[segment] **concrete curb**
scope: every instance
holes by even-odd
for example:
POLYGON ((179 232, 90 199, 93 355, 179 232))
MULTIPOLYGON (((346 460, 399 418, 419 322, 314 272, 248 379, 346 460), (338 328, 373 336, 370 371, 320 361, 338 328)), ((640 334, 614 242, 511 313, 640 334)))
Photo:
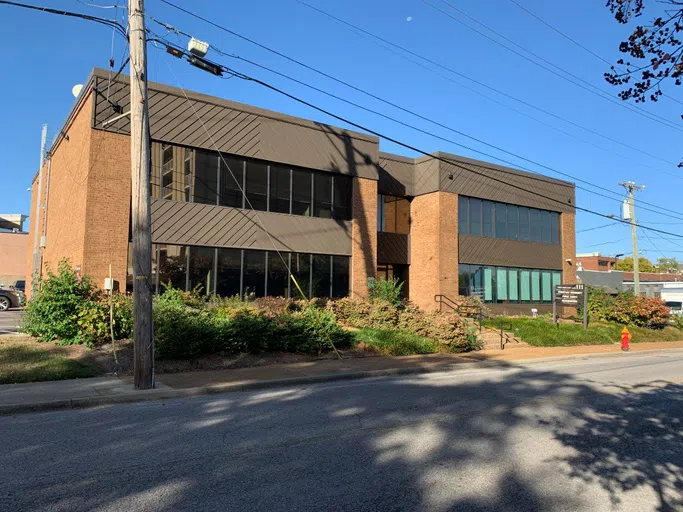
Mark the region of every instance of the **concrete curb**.
POLYGON ((672 350, 683 350, 679 348, 670 349, 662 348, 642 351, 567 355, 561 356, 512 360, 485 360, 437 365, 428 367, 398 368, 291 378, 228 384, 223 384, 181 389, 161 389, 126 393, 117 395, 64 399, 50 401, 0 405, 0 415, 9 415, 33 412, 96 407, 119 404, 165 400, 237 392, 254 391, 323 383, 425 374, 492 367, 506 367, 513 363, 527 364, 554 361, 560 362, 590 357, 611 356, 622 354, 626 357, 633 354, 642 354, 672 350))
POLYGON ((429 367, 401 368, 312 376, 249 382, 245 383, 225 384, 182 389, 171 389, 144 391, 105 396, 64 399, 40 402, 0 405, 0 415, 8 415, 24 413, 66 409, 87 408, 128 403, 154 401, 193 397, 236 392, 254 391, 304 385, 397 376, 413 375, 453 371, 463 369, 481 368, 501 366, 501 362, 493 361, 480 361, 482 362, 452 363, 429 367))

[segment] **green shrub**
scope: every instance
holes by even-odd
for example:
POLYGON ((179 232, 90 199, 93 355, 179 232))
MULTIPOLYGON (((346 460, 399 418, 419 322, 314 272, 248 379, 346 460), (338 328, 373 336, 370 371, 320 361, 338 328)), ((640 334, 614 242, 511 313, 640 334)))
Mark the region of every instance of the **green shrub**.
POLYGON ((403 283, 397 278, 392 278, 388 279, 382 278, 373 280, 369 285, 370 297, 373 299, 380 299, 389 303, 395 307, 399 307, 402 303, 402 293, 403 283))
POLYGON ((399 310, 389 302, 378 298, 369 301, 360 299, 344 298, 338 300, 328 302, 327 306, 327 310, 333 313, 341 322, 352 327, 363 328, 367 327, 374 328, 385 328, 396 327, 398 320, 399 310))
POLYGON ((408 332, 395 329, 381 329, 365 328, 352 333, 358 343, 363 343, 367 346, 375 349, 383 355, 394 356, 402 356, 418 354, 429 354, 438 352, 440 349, 440 344, 434 340, 408 332))
POLYGON ((590 289, 588 300, 588 312, 589 318, 628 325, 645 326, 649 323, 666 323, 670 316, 670 310, 661 299, 652 297, 636 296, 631 293, 621 292, 615 295, 611 295, 600 290, 590 289))
POLYGON ((217 327, 217 321, 213 316, 205 312, 198 312, 181 305, 163 303, 159 302, 154 309, 155 351, 157 357, 161 359, 192 359, 204 354, 216 353, 220 345, 217 335, 220 331, 217 327))
POLYGON ((97 300, 99 295, 92 282, 88 276, 79 277, 68 261, 64 259, 59 262, 56 274, 47 265, 47 277, 38 279, 36 292, 28 303, 23 316, 22 331, 43 341, 61 340, 67 343, 80 341, 80 329, 78 321, 79 314, 85 303, 97 300))
POLYGON ((463 318, 454 313, 434 311, 424 311, 409 303, 399 314, 398 328, 405 331, 429 338, 448 346, 450 351, 458 352, 479 349, 480 345, 475 332, 466 323, 463 318))
POLYGON ((314 307, 308 307, 293 316, 293 321, 296 327, 294 332, 290 334, 290 342, 287 349, 296 352, 311 353, 333 348, 342 349, 350 346, 353 338, 351 334, 340 327, 335 316, 332 312, 314 307), (300 329, 298 333, 296 328, 300 329))

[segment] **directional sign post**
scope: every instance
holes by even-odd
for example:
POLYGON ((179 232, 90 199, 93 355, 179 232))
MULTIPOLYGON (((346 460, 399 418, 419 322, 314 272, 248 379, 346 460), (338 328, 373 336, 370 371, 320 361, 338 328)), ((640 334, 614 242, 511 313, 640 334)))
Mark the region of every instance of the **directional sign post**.
POLYGON ((587 310, 587 288, 582 284, 577 284, 573 285, 556 285, 553 290, 553 321, 557 324, 557 305, 577 308, 582 307, 583 311, 583 322, 584 330, 587 330, 588 321, 587 310))

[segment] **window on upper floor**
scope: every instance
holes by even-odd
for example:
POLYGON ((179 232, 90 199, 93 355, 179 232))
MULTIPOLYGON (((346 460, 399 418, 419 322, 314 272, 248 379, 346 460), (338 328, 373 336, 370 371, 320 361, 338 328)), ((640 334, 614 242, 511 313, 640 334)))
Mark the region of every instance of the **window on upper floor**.
POLYGON ((152 146, 152 166, 151 193, 154 198, 216 205, 298 215, 348 220, 352 219, 352 177, 339 174, 299 168, 205 150, 189 148, 154 142, 152 146))
POLYGON ((379 232, 409 234, 410 230, 410 201, 405 198, 380 194, 378 197, 377 220, 377 227, 379 232))
POLYGON ((459 233, 487 237, 558 245, 560 241, 560 213, 497 202, 488 201, 459 195, 458 216, 459 233))

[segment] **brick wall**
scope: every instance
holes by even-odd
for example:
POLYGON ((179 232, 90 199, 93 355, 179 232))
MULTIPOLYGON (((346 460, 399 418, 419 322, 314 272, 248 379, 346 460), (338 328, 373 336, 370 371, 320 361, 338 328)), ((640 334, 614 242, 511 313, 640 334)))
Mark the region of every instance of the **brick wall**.
POLYGON ((436 192, 415 197, 411 204, 411 224, 410 247, 411 262, 409 279, 410 285, 409 299, 420 307, 428 309, 437 307, 434 297, 437 293, 453 297, 458 296, 458 242, 457 229, 458 195, 444 192, 436 192))
MULTIPOLYGON (((54 270, 62 258, 68 258, 72 266, 82 266, 84 259, 84 247, 86 227, 86 211, 88 196, 88 183, 90 168, 91 124, 91 114, 92 110, 91 97, 87 97, 71 122, 65 129, 65 137, 60 140, 54 149, 51 158, 47 212, 41 212, 40 232, 45 215, 47 215, 46 247, 43 252, 43 275, 47 266, 54 270)), ((35 205, 37 186, 37 177, 32 194, 32 213, 35 212, 35 205)), ((43 185, 47 188, 47 163, 43 175, 43 185)), ((31 240, 33 240, 33 230, 37 225, 32 219, 30 224, 31 240)), ((27 275, 30 276, 32 259, 30 255, 28 259, 27 275)), ((42 196, 44 201, 45 195, 44 189, 42 196)), ((29 282, 26 289, 30 289, 29 282)))
POLYGON ((368 296, 368 277, 375 277, 377 262, 377 181, 363 178, 353 178, 353 212, 352 235, 351 284, 351 296, 359 298, 368 296))
POLYGON ((4 232, 0 234, 0 286, 12 286, 16 280, 26 279, 26 262, 29 257, 29 247, 31 247, 29 234, 21 233, 4 232))
POLYGON ((88 178, 88 189, 83 271, 92 277, 97 286, 102 287, 105 279, 109 274, 109 264, 112 264, 112 276, 118 283, 121 290, 125 290, 129 233, 130 198, 131 190, 130 149, 130 137, 93 129, 91 140, 90 172, 88 178))
POLYGON ((568 284, 576 284, 576 245, 575 222, 575 213, 561 213, 561 237, 563 273, 562 278, 563 283, 568 284), (567 263, 568 259, 572 263, 567 263))

